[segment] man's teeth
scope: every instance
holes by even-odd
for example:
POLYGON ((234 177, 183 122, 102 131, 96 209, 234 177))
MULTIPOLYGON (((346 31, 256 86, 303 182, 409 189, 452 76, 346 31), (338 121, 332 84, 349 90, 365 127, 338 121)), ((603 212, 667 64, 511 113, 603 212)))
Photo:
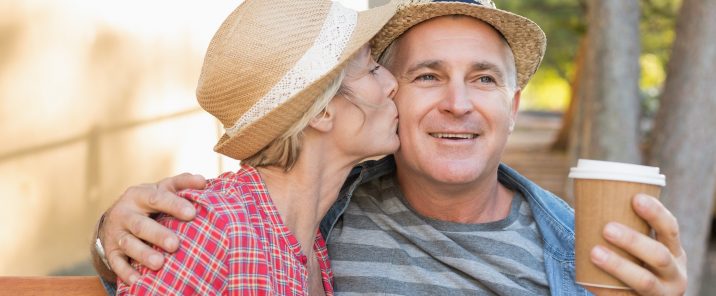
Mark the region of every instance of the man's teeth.
POLYGON ((477 134, 465 133, 431 133, 430 135, 436 138, 449 139, 472 139, 477 137, 477 134))

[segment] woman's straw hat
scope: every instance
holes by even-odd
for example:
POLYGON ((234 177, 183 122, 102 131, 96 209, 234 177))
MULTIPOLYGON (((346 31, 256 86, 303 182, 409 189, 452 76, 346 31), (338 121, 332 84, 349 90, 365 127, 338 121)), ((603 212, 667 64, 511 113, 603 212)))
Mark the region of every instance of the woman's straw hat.
POLYGON ((399 2, 396 14, 373 40, 372 45, 374 56, 378 56, 397 38, 410 28, 422 22, 436 17, 448 15, 464 15, 473 17, 488 23, 501 33, 510 45, 515 59, 517 74, 517 83, 520 88, 524 87, 541 63, 546 48, 546 38, 544 33, 538 25, 526 18, 503 10, 497 9, 491 0, 404 0, 399 2))
POLYGON ((330 0, 246 0, 230 14, 218 30, 209 45, 197 87, 197 97, 201 107, 218 118, 225 128, 225 132, 215 147, 215 151, 236 159, 244 159, 256 153, 282 134, 303 115, 346 65, 348 60, 365 44, 372 38, 395 13, 395 5, 391 4, 361 12, 356 12, 330 0))

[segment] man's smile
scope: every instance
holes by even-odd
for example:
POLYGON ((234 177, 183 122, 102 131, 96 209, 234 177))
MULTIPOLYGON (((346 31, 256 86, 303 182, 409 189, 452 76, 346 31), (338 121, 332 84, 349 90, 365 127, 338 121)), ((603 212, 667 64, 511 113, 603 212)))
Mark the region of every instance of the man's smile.
POLYGON ((466 140, 478 138, 479 134, 473 133, 446 133, 442 132, 440 133, 428 133, 433 137, 438 139, 459 140, 466 140))

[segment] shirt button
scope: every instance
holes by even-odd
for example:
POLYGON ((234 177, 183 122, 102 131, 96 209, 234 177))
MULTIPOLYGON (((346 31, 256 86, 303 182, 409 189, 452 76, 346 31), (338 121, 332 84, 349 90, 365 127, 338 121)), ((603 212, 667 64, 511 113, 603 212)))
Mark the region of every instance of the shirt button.
POLYGON ((303 255, 302 254, 299 258, 300 262, 304 265, 308 264, 307 263, 307 256, 303 255))

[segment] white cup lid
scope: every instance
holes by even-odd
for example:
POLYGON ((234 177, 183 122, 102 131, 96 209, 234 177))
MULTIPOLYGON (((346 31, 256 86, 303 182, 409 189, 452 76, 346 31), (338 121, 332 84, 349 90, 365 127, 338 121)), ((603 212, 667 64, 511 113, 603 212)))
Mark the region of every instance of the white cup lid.
POLYGON ((577 166, 570 169, 569 178, 580 179, 592 179, 609 180, 631 182, 650 184, 661 186, 665 186, 665 176, 659 173, 659 167, 654 167, 616 162, 580 159, 579 158, 577 166))

